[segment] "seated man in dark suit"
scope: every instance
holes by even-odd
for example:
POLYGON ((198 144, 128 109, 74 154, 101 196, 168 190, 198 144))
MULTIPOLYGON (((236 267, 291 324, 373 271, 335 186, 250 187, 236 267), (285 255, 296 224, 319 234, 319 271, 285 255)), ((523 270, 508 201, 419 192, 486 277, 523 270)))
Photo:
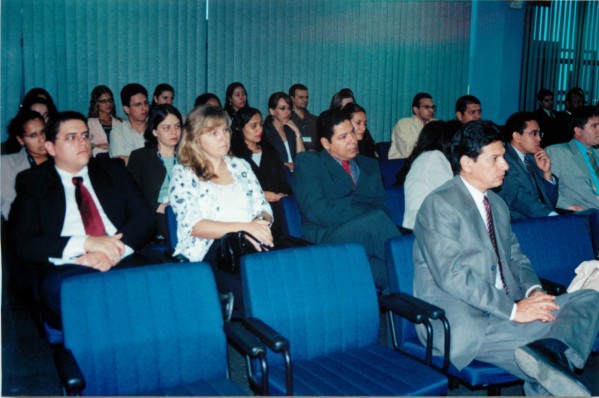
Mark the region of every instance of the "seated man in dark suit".
POLYGON ((519 112, 510 116, 506 122, 504 138, 506 145, 505 159, 509 166, 503 184, 496 190, 505 201, 509 208, 512 219, 536 217, 542 217, 550 215, 557 215, 555 209, 558 198, 558 180, 551 172, 551 160, 545 151, 540 146, 543 135, 533 113, 519 112))
MULTIPOLYGON (((508 208, 503 200, 491 190, 501 185, 509 167, 504 158, 505 149, 498 128, 490 122, 476 121, 464 125, 451 140, 450 163, 456 176, 428 196, 419 211, 414 229, 416 240, 414 248, 414 292, 416 296, 444 308, 451 327, 451 342, 450 361, 460 370, 474 359, 496 365, 524 380, 524 392, 528 395, 546 395, 569 396, 590 395, 588 390, 573 371, 572 367, 583 368, 599 330, 599 293, 592 290, 581 290, 555 297, 544 292, 529 260, 522 252, 510 224, 508 208)), ((434 349, 443 352, 443 327, 435 322, 434 349)), ((426 334, 419 330, 421 340, 426 334)))
POLYGON ((385 204, 385 194, 379 168, 376 160, 358 154, 358 142, 348 115, 338 110, 330 110, 322 113, 318 119, 318 133, 320 142, 325 149, 320 152, 303 152, 297 156, 292 186, 303 220, 304 238, 315 243, 334 242, 357 242, 364 246, 368 255, 376 286, 382 290, 388 287, 388 281, 385 263, 385 240, 401 235, 390 217, 385 204))
POLYGON ((544 135, 542 138, 541 145, 544 149, 547 146, 552 145, 558 138, 559 131, 557 128, 557 116, 553 109, 554 105, 554 93, 547 89, 541 89, 537 94, 538 109, 534 111, 534 119, 539 124, 540 128, 544 135))
POLYGON ((23 265, 30 269, 38 290, 40 302, 53 316, 60 313, 60 287, 62 280, 73 275, 147 263, 148 259, 134 252, 139 249, 152 237, 154 225, 153 212, 126 170, 122 161, 113 159, 91 159, 91 143, 86 118, 77 112, 61 112, 46 128, 46 149, 52 159, 37 167, 20 173, 17 178, 16 185, 17 196, 10 213, 9 226, 16 253, 23 265))

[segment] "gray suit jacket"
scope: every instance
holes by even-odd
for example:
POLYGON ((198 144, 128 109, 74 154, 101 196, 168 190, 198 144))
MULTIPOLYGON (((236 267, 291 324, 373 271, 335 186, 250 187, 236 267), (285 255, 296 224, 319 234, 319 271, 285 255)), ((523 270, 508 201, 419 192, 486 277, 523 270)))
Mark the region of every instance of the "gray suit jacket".
POLYGON ((554 184, 545 179, 541 170, 536 166, 534 158, 530 155, 525 155, 533 166, 534 178, 529 172, 524 164, 520 159, 516 151, 511 145, 507 144, 506 149, 505 158, 510 167, 505 177, 504 183, 497 189, 497 193, 504 199, 509 208, 512 219, 517 219, 533 217, 541 217, 546 216, 554 210, 558 199, 558 181, 554 184), (542 196, 545 203, 540 201, 537 186, 542 196))
MULTIPOLYGON (((565 209, 574 204, 580 205, 585 209, 599 209, 599 198, 595 193, 595 186, 586 163, 573 139, 566 143, 549 146, 546 150, 552 161, 552 172, 560 179, 559 190, 559 198, 557 203, 557 207, 565 209)), ((594 155, 599 161, 599 151, 593 148, 594 155)))
MULTIPOLYGON (((498 261, 484 223, 473 199, 458 175, 427 196, 417 216, 414 232, 416 239, 414 247, 414 292, 416 296, 444 308, 451 326, 451 347, 450 360, 459 370, 469 364, 478 352, 483 342, 484 332, 491 321, 490 315, 502 319, 509 319, 515 301, 522 299, 529 288, 540 283, 527 257, 521 252, 519 244, 511 229, 509 211, 504 201, 494 192, 489 191, 487 195, 492 207, 497 242, 503 268, 503 275, 510 295, 495 287, 498 261)), ((435 325, 434 346, 438 352, 443 352, 443 332, 439 325, 435 325)), ((419 330, 421 338, 424 334, 419 330)))

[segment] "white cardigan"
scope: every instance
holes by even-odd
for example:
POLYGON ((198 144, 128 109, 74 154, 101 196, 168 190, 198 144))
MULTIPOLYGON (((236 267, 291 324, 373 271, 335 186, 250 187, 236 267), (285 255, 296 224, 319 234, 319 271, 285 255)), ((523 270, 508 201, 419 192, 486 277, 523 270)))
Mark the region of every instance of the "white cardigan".
MULTIPOLYGON (((177 165, 173 169, 172 178, 169 189, 169 196, 170 202, 177 219, 177 232, 178 242, 174 255, 182 254, 191 261, 201 261, 214 240, 191 236, 192 228, 201 220, 221 221, 223 217, 213 186, 209 181, 200 180, 191 168, 177 165)), ((272 216, 272 210, 265 198, 261 187, 249 164, 245 160, 232 157, 224 157, 226 164, 234 179, 236 184, 241 184, 243 190, 249 198, 246 210, 251 220, 264 211, 272 216)))

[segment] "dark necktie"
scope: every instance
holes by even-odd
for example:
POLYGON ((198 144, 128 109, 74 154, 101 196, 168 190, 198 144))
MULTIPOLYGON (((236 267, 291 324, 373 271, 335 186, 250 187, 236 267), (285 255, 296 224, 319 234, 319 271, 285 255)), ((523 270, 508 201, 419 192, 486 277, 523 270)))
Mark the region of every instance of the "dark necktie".
POLYGON ((102 236, 106 235, 105 228, 99 212, 91 195, 87 189, 83 184, 83 177, 73 177, 72 181, 75 186, 75 197, 83 222, 86 234, 93 236, 102 236))
POLYGON ((490 203, 486 195, 483 200, 483 203, 485 207, 486 212, 487 226, 487 231, 493 246, 498 259, 498 268, 501 281, 506 294, 509 294, 508 289, 504 279, 503 274, 502 265, 499 253, 495 235, 494 226, 491 207, 490 203))
POLYGON ((599 178, 599 169, 596 158, 591 150, 588 150, 587 153, 588 157, 589 155, 590 164, 597 177, 599 178))
POLYGON ((348 160, 344 160, 343 162, 342 160, 342 165, 345 171, 348 173, 352 180, 355 188, 356 185, 356 182, 351 172, 350 166, 350 162, 348 160))
POLYGON ((546 202, 544 198, 536 177, 535 174, 533 167, 534 167, 527 156, 524 156, 524 163, 535 185, 537 191, 538 199, 539 199, 541 203, 546 204, 546 202))

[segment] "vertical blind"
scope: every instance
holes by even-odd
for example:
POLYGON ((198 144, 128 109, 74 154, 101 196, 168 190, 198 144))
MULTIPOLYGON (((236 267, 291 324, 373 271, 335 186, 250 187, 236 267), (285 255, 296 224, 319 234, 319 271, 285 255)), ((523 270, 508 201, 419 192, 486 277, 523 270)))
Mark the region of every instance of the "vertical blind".
POLYGON ((242 81, 248 90, 250 104, 267 113, 268 96, 276 91, 286 91, 294 83, 301 82, 309 87, 312 113, 318 113, 327 108, 332 94, 344 87, 353 88, 359 102, 368 112, 370 127, 376 141, 388 140, 396 120, 411 114, 411 98, 419 91, 431 92, 438 106, 437 118, 452 118, 455 99, 466 92, 471 3, 467 2, 358 0, 336 1, 314 0, 85 0, 6 0, 2 3, 2 97, 0 103, 3 139, 8 121, 13 117, 24 92, 34 87, 43 87, 48 90, 61 110, 72 109, 86 113, 92 88, 99 84, 109 85, 115 95, 117 111, 123 117, 119 95, 120 90, 126 83, 137 82, 147 87, 150 96, 157 83, 167 82, 176 88, 175 105, 185 112, 189 111, 196 96, 205 91, 215 92, 224 101, 225 86, 234 81, 242 81))
POLYGON ((580 87, 585 91, 587 103, 595 104, 599 99, 599 2, 592 2, 569 0, 551 2, 549 6, 529 6, 527 10, 526 32, 521 83, 520 109, 531 110, 537 108, 536 93, 543 87, 555 92, 556 110, 562 110, 566 92, 572 87, 580 87))

